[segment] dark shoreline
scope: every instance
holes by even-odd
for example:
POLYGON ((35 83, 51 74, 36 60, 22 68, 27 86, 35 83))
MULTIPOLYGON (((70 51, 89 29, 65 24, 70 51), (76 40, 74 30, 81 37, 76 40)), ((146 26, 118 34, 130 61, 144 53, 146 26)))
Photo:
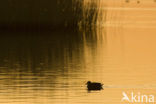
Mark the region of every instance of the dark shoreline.
POLYGON ((52 30, 52 31, 57 30, 64 29, 62 30, 71 29, 75 29, 77 28, 77 24, 79 20, 81 17, 81 10, 78 10, 82 7, 80 7, 81 3, 76 1, 70 0, 66 1, 66 0, 24 0, 6 0, 4 1, 0 1, 0 7, 1 5, 0 14, 1 12, 0 21, 0 31, 28 31, 30 30, 35 31, 39 31, 37 30, 43 31, 52 30))
POLYGON ((41 25, 37 24, 26 24, 28 25, 22 24, 8 25, 4 24, 6 25, 0 25, 0 32, 27 32, 34 31, 38 31, 42 32, 47 31, 51 32, 52 31, 76 31, 78 30, 78 26, 77 24, 63 25, 59 25, 55 26, 57 25, 47 24, 39 24, 41 25))

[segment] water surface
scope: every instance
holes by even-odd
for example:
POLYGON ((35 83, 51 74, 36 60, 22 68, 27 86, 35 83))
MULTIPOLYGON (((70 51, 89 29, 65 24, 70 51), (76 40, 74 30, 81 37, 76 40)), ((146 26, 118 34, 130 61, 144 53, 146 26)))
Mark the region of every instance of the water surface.
POLYGON ((123 0, 106 0, 88 1, 86 0, 83 5, 84 10, 88 10, 90 12, 84 12, 83 18, 87 24, 85 28, 81 27, 79 32, 9 32, 1 33, 0 44, 1 49, 0 52, 0 103, 5 104, 107 104, 121 104, 122 92, 124 91, 130 94, 132 91, 137 94, 139 92, 142 94, 151 94, 156 95, 156 79, 155 81, 156 67, 156 40, 156 28, 156 3, 151 0, 140 0, 139 4, 134 0, 130 0, 130 2, 126 2, 123 0), (104 83, 104 90, 88 92, 85 84, 88 80, 100 82, 104 83), (91 19, 88 23, 88 15, 97 16, 91 19), (87 29, 87 27, 91 23, 94 25, 92 29, 87 29), (88 13, 93 12, 93 15, 88 13))

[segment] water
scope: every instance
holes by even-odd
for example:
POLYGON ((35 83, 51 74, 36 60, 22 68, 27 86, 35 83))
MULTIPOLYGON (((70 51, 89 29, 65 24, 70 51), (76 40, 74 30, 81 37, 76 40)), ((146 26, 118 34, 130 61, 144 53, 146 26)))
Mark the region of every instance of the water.
MULTIPOLYGON (((107 104, 121 104, 122 94, 123 91, 129 93, 133 92, 137 94, 139 92, 142 94, 151 94, 156 95, 156 79, 155 81, 156 67, 156 43, 155 39, 156 27, 156 5, 154 1, 150 0, 140 0, 139 4, 134 0, 127 2, 123 0, 105 0, 89 1, 85 0, 83 7, 88 10, 95 6, 94 11, 97 11, 96 17, 89 19, 93 19, 93 28, 89 29, 81 27, 79 32, 12 32, 1 32, 0 45, 1 48, 0 53, 0 102, 2 104, 107 104), (88 92, 85 84, 88 80, 100 82, 104 84, 104 90, 88 92), (94 3, 96 4, 91 6, 90 3, 94 3)), ((88 16, 88 12, 83 14, 84 18, 88 18, 88 16)), ((92 20, 89 22, 85 21, 84 23, 90 24, 92 20)))

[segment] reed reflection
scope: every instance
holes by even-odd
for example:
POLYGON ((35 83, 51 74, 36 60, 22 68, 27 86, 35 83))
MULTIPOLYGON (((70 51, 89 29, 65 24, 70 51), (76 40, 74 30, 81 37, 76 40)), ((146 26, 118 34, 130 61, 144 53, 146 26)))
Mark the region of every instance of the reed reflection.
POLYGON ((81 93, 76 95, 74 94, 70 94, 70 92, 75 93, 77 92, 73 91, 78 88, 80 92, 83 91, 87 91, 84 83, 86 80, 86 68, 90 60, 85 58, 89 56, 87 55, 92 56, 92 54, 96 54, 96 47, 97 43, 96 32, 92 30, 82 31, 77 32, 64 33, 60 32, 34 32, 36 33, 31 32, 25 33, 21 32, 17 33, 17 32, 13 33, 7 32, 9 33, 1 33, 0 45, 1 49, 0 56, 0 82, 1 86, 0 90, 1 92, 0 96, 3 98, 2 101, 3 102, 7 101, 13 104, 13 102, 17 103, 21 102, 36 103, 54 102, 56 100, 57 104, 59 101, 59 99, 66 100, 71 99, 70 97, 76 96, 80 96, 86 93, 81 93), (45 99, 45 102, 39 100, 41 99, 45 99), (24 99, 28 99, 27 101, 24 99))

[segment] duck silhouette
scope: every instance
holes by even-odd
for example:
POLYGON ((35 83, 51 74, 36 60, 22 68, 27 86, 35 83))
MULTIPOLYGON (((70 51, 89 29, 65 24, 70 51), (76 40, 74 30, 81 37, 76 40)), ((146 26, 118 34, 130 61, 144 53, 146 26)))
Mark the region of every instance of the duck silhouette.
POLYGON ((95 82, 88 81, 86 84, 87 84, 87 87, 89 91, 94 90, 102 90, 103 89, 102 85, 103 87, 103 84, 95 82))

